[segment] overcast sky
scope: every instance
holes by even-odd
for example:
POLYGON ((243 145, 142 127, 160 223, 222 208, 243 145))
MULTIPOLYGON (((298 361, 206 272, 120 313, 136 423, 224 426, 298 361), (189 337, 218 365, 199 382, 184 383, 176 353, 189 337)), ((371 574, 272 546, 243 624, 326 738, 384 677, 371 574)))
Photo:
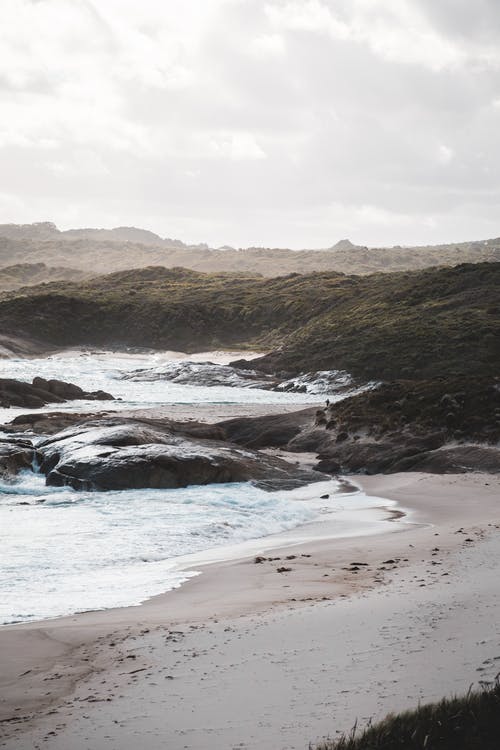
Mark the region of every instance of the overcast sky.
POLYGON ((0 0, 0 222, 54 221, 61 227, 135 225, 187 241, 248 246, 328 247, 344 236, 363 244, 419 244, 500 236, 500 0, 467 0, 0 0))

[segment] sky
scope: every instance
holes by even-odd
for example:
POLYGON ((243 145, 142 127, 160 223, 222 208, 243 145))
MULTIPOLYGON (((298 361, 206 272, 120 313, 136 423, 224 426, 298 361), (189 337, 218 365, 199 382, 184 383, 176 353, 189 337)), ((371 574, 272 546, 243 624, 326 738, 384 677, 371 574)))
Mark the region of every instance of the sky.
POLYGON ((0 222, 54 221, 60 228, 133 225, 188 242, 208 242, 211 246, 328 247, 343 237, 365 245, 428 244, 500 237, 500 0, 143 0, 0 0, 0 222))

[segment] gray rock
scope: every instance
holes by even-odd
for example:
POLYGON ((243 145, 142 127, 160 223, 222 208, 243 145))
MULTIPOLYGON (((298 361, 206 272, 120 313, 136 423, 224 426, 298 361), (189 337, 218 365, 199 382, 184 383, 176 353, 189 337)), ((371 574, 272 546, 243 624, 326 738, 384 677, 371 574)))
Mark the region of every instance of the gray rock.
POLYGON ((24 469, 31 469, 34 455, 34 450, 30 441, 15 440, 13 441, 0 441, 0 477, 7 479, 11 478, 24 469))
POLYGON ((223 430, 226 437, 233 442, 256 449, 264 447, 284 447, 306 427, 311 424, 316 411, 314 407, 288 413, 269 415, 257 417, 246 417, 236 418, 218 423, 219 427, 223 430))
POLYGON ((86 392, 76 385, 57 380, 49 380, 39 377, 35 377, 32 383, 10 379, 0 379, 0 407, 40 408, 49 403, 61 403, 68 400, 84 399, 89 400, 114 400, 112 395, 102 391, 86 392))
POLYGON ((290 488, 325 478, 317 472, 303 470, 281 459, 219 440, 202 439, 181 433, 179 426, 154 424, 117 418, 88 423, 66 430, 39 444, 38 451, 41 469, 47 476, 47 485, 69 485, 78 490, 112 490, 150 488, 173 488, 201 484, 252 481, 267 489, 290 488))

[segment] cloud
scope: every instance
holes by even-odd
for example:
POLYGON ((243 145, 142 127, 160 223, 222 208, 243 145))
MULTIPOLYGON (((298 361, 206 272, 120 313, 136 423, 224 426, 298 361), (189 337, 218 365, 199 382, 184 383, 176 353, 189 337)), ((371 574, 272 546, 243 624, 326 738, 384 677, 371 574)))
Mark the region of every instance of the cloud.
POLYGON ((329 3, 318 0, 291 0, 283 4, 267 3, 266 12, 272 24, 278 28, 315 32, 325 34, 338 41, 347 41, 366 46, 377 56, 395 62, 421 65, 436 70, 462 63, 464 59, 463 50, 431 26, 424 14, 420 12, 416 3, 409 0, 350 0, 348 7, 344 2, 329 3))
POLYGON ((286 47, 284 39, 280 34, 272 33, 274 34, 264 34, 259 36, 252 40, 250 47, 256 56, 265 58, 268 57, 281 58, 285 56, 286 52, 286 47))
POLYGON ((181 4, 172 0, 3 0, 0 33, 0 221, 51 220, 85 225, 140 224, 165 235, 220 244, 248 245, 330 246, 341 235, 366 244, 426 242, 494 234, 500 189, 495 178, 500 168, 499 129, 500 8, 495 0, 478 0, 478 5, 459 0, 196 0, 181 4))
POLYGON ((441 144, 438 149, 438 161, 442 164, 447 164, 451 162, 454 157, 454 153, 453 149, 448 146, 441 144))

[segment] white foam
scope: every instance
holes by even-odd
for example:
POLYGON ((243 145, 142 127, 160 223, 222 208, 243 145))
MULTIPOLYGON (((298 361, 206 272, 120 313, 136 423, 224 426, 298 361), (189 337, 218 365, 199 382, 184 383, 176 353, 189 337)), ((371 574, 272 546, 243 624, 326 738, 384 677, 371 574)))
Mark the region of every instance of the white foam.
MULTIPOLYGON (((275 544, 288 530, 297 529, 295 540, 319 533, 316 520, 329 518, 329 535, 344 536, 375 533, 387 527, 373 509, 381 502, 358 493, 344 497, 335 493, 338 486, 333 480, 290 492, 267 493, 248 483, 202 486, 176 490, 152 490, 80 493, 68 488, 46 488, 43 476, 24 471, 14 482, 0 482, 0 622, 27 621, 89 610, 138 604, 148 598, 178 585, 192 574, 185 572, 188 565, 248 553, 264 544, 275 544), (328 500, 319 500, 322 493, 331 495, 328 500)), ((185 403, 309 403, 312 396, 244 388, 190 386, 163 381, 142 383, 120 379, 123 370, 157 366, 183 355, 167 353, 133 355, 73 352, 42 359, 2 361, 2 375, 29 381, 36 375, 74 382, 86 390, 106 390, 123 399, 119 402, 71 402, 50 407, 59 411, 89 411, 185 403)), ((0 410, 0 419, 8 420, 30 409, 0 410)), ((219 353, 216 360, 223 363, 224 355, 219 353)))

